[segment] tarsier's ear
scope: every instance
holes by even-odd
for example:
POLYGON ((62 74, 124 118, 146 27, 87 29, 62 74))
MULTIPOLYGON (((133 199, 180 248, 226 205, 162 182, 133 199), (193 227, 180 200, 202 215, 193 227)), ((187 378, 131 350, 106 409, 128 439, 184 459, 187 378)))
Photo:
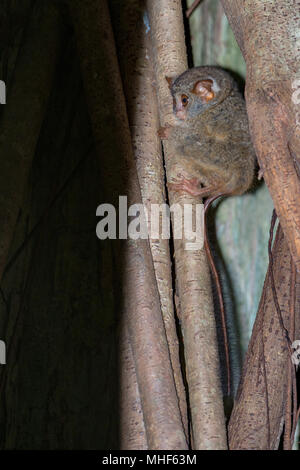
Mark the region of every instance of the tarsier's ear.
POLYGON ((203 80, 197 81, 194 85, 192 92, 193 93, 199 96, 205 101, 207 102, 211 100, 215 97, 215 93, 212 89, 213 81, 209 79, 205 80, 203 80))
POLYGON ((169 88, 170 89, 171 89, 173 82, 174 78, 169 76, 165 76, 165 78, 168 84, 169 88))

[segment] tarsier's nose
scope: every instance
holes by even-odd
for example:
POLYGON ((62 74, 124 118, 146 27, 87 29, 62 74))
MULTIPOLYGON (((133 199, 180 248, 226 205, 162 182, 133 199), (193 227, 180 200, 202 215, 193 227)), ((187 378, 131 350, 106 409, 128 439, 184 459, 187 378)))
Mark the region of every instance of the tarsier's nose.
POLYGON ((185 120, 186 118, 186 111, 184 110, 178 110, 176 113, 176 117, 182 120, 185 120))

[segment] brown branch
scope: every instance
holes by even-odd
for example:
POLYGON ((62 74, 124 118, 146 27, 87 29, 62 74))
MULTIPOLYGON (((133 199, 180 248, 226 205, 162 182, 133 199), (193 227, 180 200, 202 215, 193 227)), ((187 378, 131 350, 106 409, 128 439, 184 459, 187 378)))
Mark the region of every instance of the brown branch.
MULTIPOLYGON (((291 361, 290 368, 290 376, 289 381, 293 381, 292 382, 293 389, 292 394, 288 395, 290 414, 292 414, 291 407, 292 409, 291 400, 291 396, 293 395, 293 419, 291 424, 289 428, 290 434, 289 433, 290 444, 290 448, 292 448, 294 437, 295 432, 297 424, 297 413, 298 399, 297 388, 296 371, 295 367, 291 361)), ((291 279, 290 302, 290 325, 289 330, 292 343, 295 339, 295 329, 296 323, 295 319, 296 311, 296 284, 297 274, 295 265, 291 256, 291 279)))
MULTIPOLYGON (((287 400, 287 365, 291 364, 291 359, 285 331, 286 325, 290 325, 290 317, 289 298, 286 294, 290 289, 292 278, 290 267, 290 253, 282 231, 279 226, 273 248, 273 267, 274 287, 270 275, 271 265, 269 267, 264 286, 260 304, 245 362, 241 381, 229 425, 229 444, 231 449, 274 449, 278 447, 284 421, 285 404, 287 400), (273 286, 276 291, 276 295, 282 319, 275 313, 276 309, 273 286), (260 354, 263 349, 264 355, 260 354), (284 326, 283 332, 282 322, 284 326)), ((298 321, 296 327, 296 337, 300 332, 300 326, 298 321)), ((299 294, 299 285, 297 293, 299 294)))
MULTIPOLYGON (((282 333, 286 340, 290 358, 292 357, 293 352, 291 346, 292 342, 291 338, 294 338, 295 316, 294 290, 296 278, 295 267, 292 259, 291 270, 290 290, 291 294, 289 326, 290 327, 286 328, 283 321, 281 310, 279 305, 274 277, 273 265, 274 267, 272 250, 273 232, 277 217, 274 209, 271 222, 270 235, 268 247, 269 257, 269 264, 270 268, 269 270, 272 292, 278 318, 281 327, 282 333)), ((292 404, 292 395, 294 398, 294 407, 297 407, 297 397, 296 374, 295 368, 290 361, 287 367, 287 380, 286 403, 285 423, 284 442, 284 447, 287 451, 292 448, 291 436, 292 428, 291 416, 292 404)), ((296 408, 294 408, 294 419, 296 418, 295 414, 296 408)))
POLYGON ((119 399, 120 419, 120 450, 148 450, 142 406, 138 386, 134 360, 130 341, 126 325, 122 325, 121 330, 121 335, 119 344, 120 356, 120 395, 119 399))
MULTIPOLYGON (((297 410, 297 387, 295 371, 292 361, 288 364, 287 371, 287 393, 286 408, 285 419, 284 442, 284 450, 292 450, 293 430, 295 427, 297 416, 296 418, 297 410), (293 422, 292 419, 292 397, 294 397, 293 404, 293 422)), ((296 275, 296 271, 294 263, 291 257, 291 274, 290 297, 290 317, 289 332, 291 343, 294 339, 295 329, 295 293, 296 275)))
POLYGON ((281 329, 283 336, 286 340, 287 344, 287 348, 289 349, 290 354, 292 354, 291 345, 291 341, 288 330, 285 326, 282 316, 281 310, 278 299, 275 280, 274 275, 274 262, 272 250, 273 235, 276 221, 277 218, 275 210, 273 210, 270 229, 270 234, 268 246, 269 262, 269 273, 270 281, 275 307, 276 312, 281 329))
MULTIPOLYGON (((143 202, 148 211, 149 216, 148 225, 149 233, 151 233, 151 204, 166 204, 163 161, 161 143, 157 135, 159 124, 158 107, 155 82, 150 34, 145 23, 144 12, 139 8, 140 0, 117 0, 109 3, 113 14, 113 24, 115 33, 121 73, 124 78, 124 89, 126 98, 135 159, 141 188, 143 202)), ((149 239, 160 299, 164 323, 181 414, 186 436, 188 435, 186 395, 181 370, 179 354, 179 347, 174 315, 173 296, 169 240, 160 238, 156 239, 149 239)))
MULTIPOLYGON (((192 436, 195 449, 223 449, 227 447, 225 425, 219 369, 218 353, 209 268, 204 250, 189 251, 185 249, 186 240, 183 236, 182 240, 174 239, 175 255, 176 278, 180 303, 181 324, 184 340, 185 361, 191 411, 192 425, 192 436)), ((187 64, 181 4, 180 0, 162 0, 158 2, 150 0, 147 3, 150 22, 150 28, 155 60, 156 81, 160 108, 161 125, 172 122, 173 118, 172 107, 172 102, 165 76, 172 76, 180 74, 187 68, 187 64)), ((167 177, 169 183, 178 173, 185 174, 180 159, 172 146, 172 142, 165 141, 164 148, 167 177)), ((182 209, 185 204, 191 204, 194 210, 199 200, 188 195, 170 192, 169 197, 171 205, 177 203, 182 209)))
POLYGON ((187 8, 189 9, 185 11, 187 12, 185 13, 187 18, 189 18, 196 9, 200 4, 203 0, 195 0, 191 6, 191 7, 187 8))
POLYGON ((24 191, 38 139, 52 84, 61 36, 61 24, 58 12, 55 7, 40 1, 33 10, 25 34, 24 43, 19 52, 17 63, 14 72, 14 76, 10 86, 6 105, 2 107, 3 113, 1 124, 2 128, 0 147, 1 160, 0 165, 0 215, 1 229, 0 252, 0 280, 4 270, 19 211, 22 203, 24 191))
MULTIPOLYGON (((123 320, 127 324, 135 365, 143 412, 148 445, 149 449, 186 449, 187 445, 182 425, 178 403, 161 312, 159 298, 148 240, 138 239, 129 239, 118 253, 118 259, 123 276, 123 320), (124 259, 120 258, 124 252, 124 259)), ((128 194, 128 205, 142 202, 134 160, 125 102, 107 4, 106 0, 70 0, 69 4, 73 17, 87 98, 96 142, 102 141, 98 148, 101 165, 109 184, 107 198, 116 204, 119 194, 128 194)))
POLYGON ((224 8, 244 56, 247 66, 246 89, 246 99, 251 133, 261 169, 273 200, 275 208, 285 235, 298 272, 300 271, 300 183, 298 175, 299 171, 300 136, 298 119, 299 113, 299 106, 294 96, 298 86, 296 81, 299 77, 297 68, 295 64, 299 63, 299 54, 296 44, 299 26, 298 11, 295 1, 289 2, 280 0, 275 3, 264 0, 244 0, 242 9, 239 0, 221 0, 224 8))

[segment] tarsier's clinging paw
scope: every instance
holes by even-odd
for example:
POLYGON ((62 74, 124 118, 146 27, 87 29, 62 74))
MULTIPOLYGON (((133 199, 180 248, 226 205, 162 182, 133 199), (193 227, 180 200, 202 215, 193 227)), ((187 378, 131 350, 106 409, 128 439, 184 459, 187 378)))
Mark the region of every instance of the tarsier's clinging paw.
POLYGON ((198 178, 195 177, 190 179, 182 177, 182 178, 172 182, 168 183, 168 189, 170 190, 187 193, 195 197, 200 197, 202 198, 218 194, 222 195, 223 194, 220 186, 216 185, 212 185, 201 187, 201 184, 198 178))
POLYGON ((166 124, 165 126, 159 128, 157 132, 157 135, 163 140, 167 140, 169 138, 171 131, 171 126, 170 126, 166 124))
POLYGON ((172 182, 168 183, 168 189, 171 190, 181 192, 185 192, 193 196, 199 196, 199 192, 201 192, 200 181, 196 178, 189 179, 182 177, 182 178, 172 182))

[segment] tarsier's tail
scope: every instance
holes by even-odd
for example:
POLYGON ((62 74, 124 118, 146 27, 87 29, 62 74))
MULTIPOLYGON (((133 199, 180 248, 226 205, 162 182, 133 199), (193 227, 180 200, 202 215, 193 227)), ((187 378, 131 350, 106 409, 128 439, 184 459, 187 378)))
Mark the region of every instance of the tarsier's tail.
POLYGON ((206 200, 204 204, 204 225, 205 229, 204 238, 204 245, 210 266, 215 281, 217 292, 221 316, 222 329, 223 333, 224 344, 226 364, 227 376, 227 395, 230 396, 231 394, 231 371, 230 362, 229 345, 227 332, 226 319, 226 315, 221 285, 220 278, 214 262, 209 243, 207 230, 206 215, 209 208, 214 201, 220 197, 228 195, 226 194, 221 194, 210 197, 206 200))

